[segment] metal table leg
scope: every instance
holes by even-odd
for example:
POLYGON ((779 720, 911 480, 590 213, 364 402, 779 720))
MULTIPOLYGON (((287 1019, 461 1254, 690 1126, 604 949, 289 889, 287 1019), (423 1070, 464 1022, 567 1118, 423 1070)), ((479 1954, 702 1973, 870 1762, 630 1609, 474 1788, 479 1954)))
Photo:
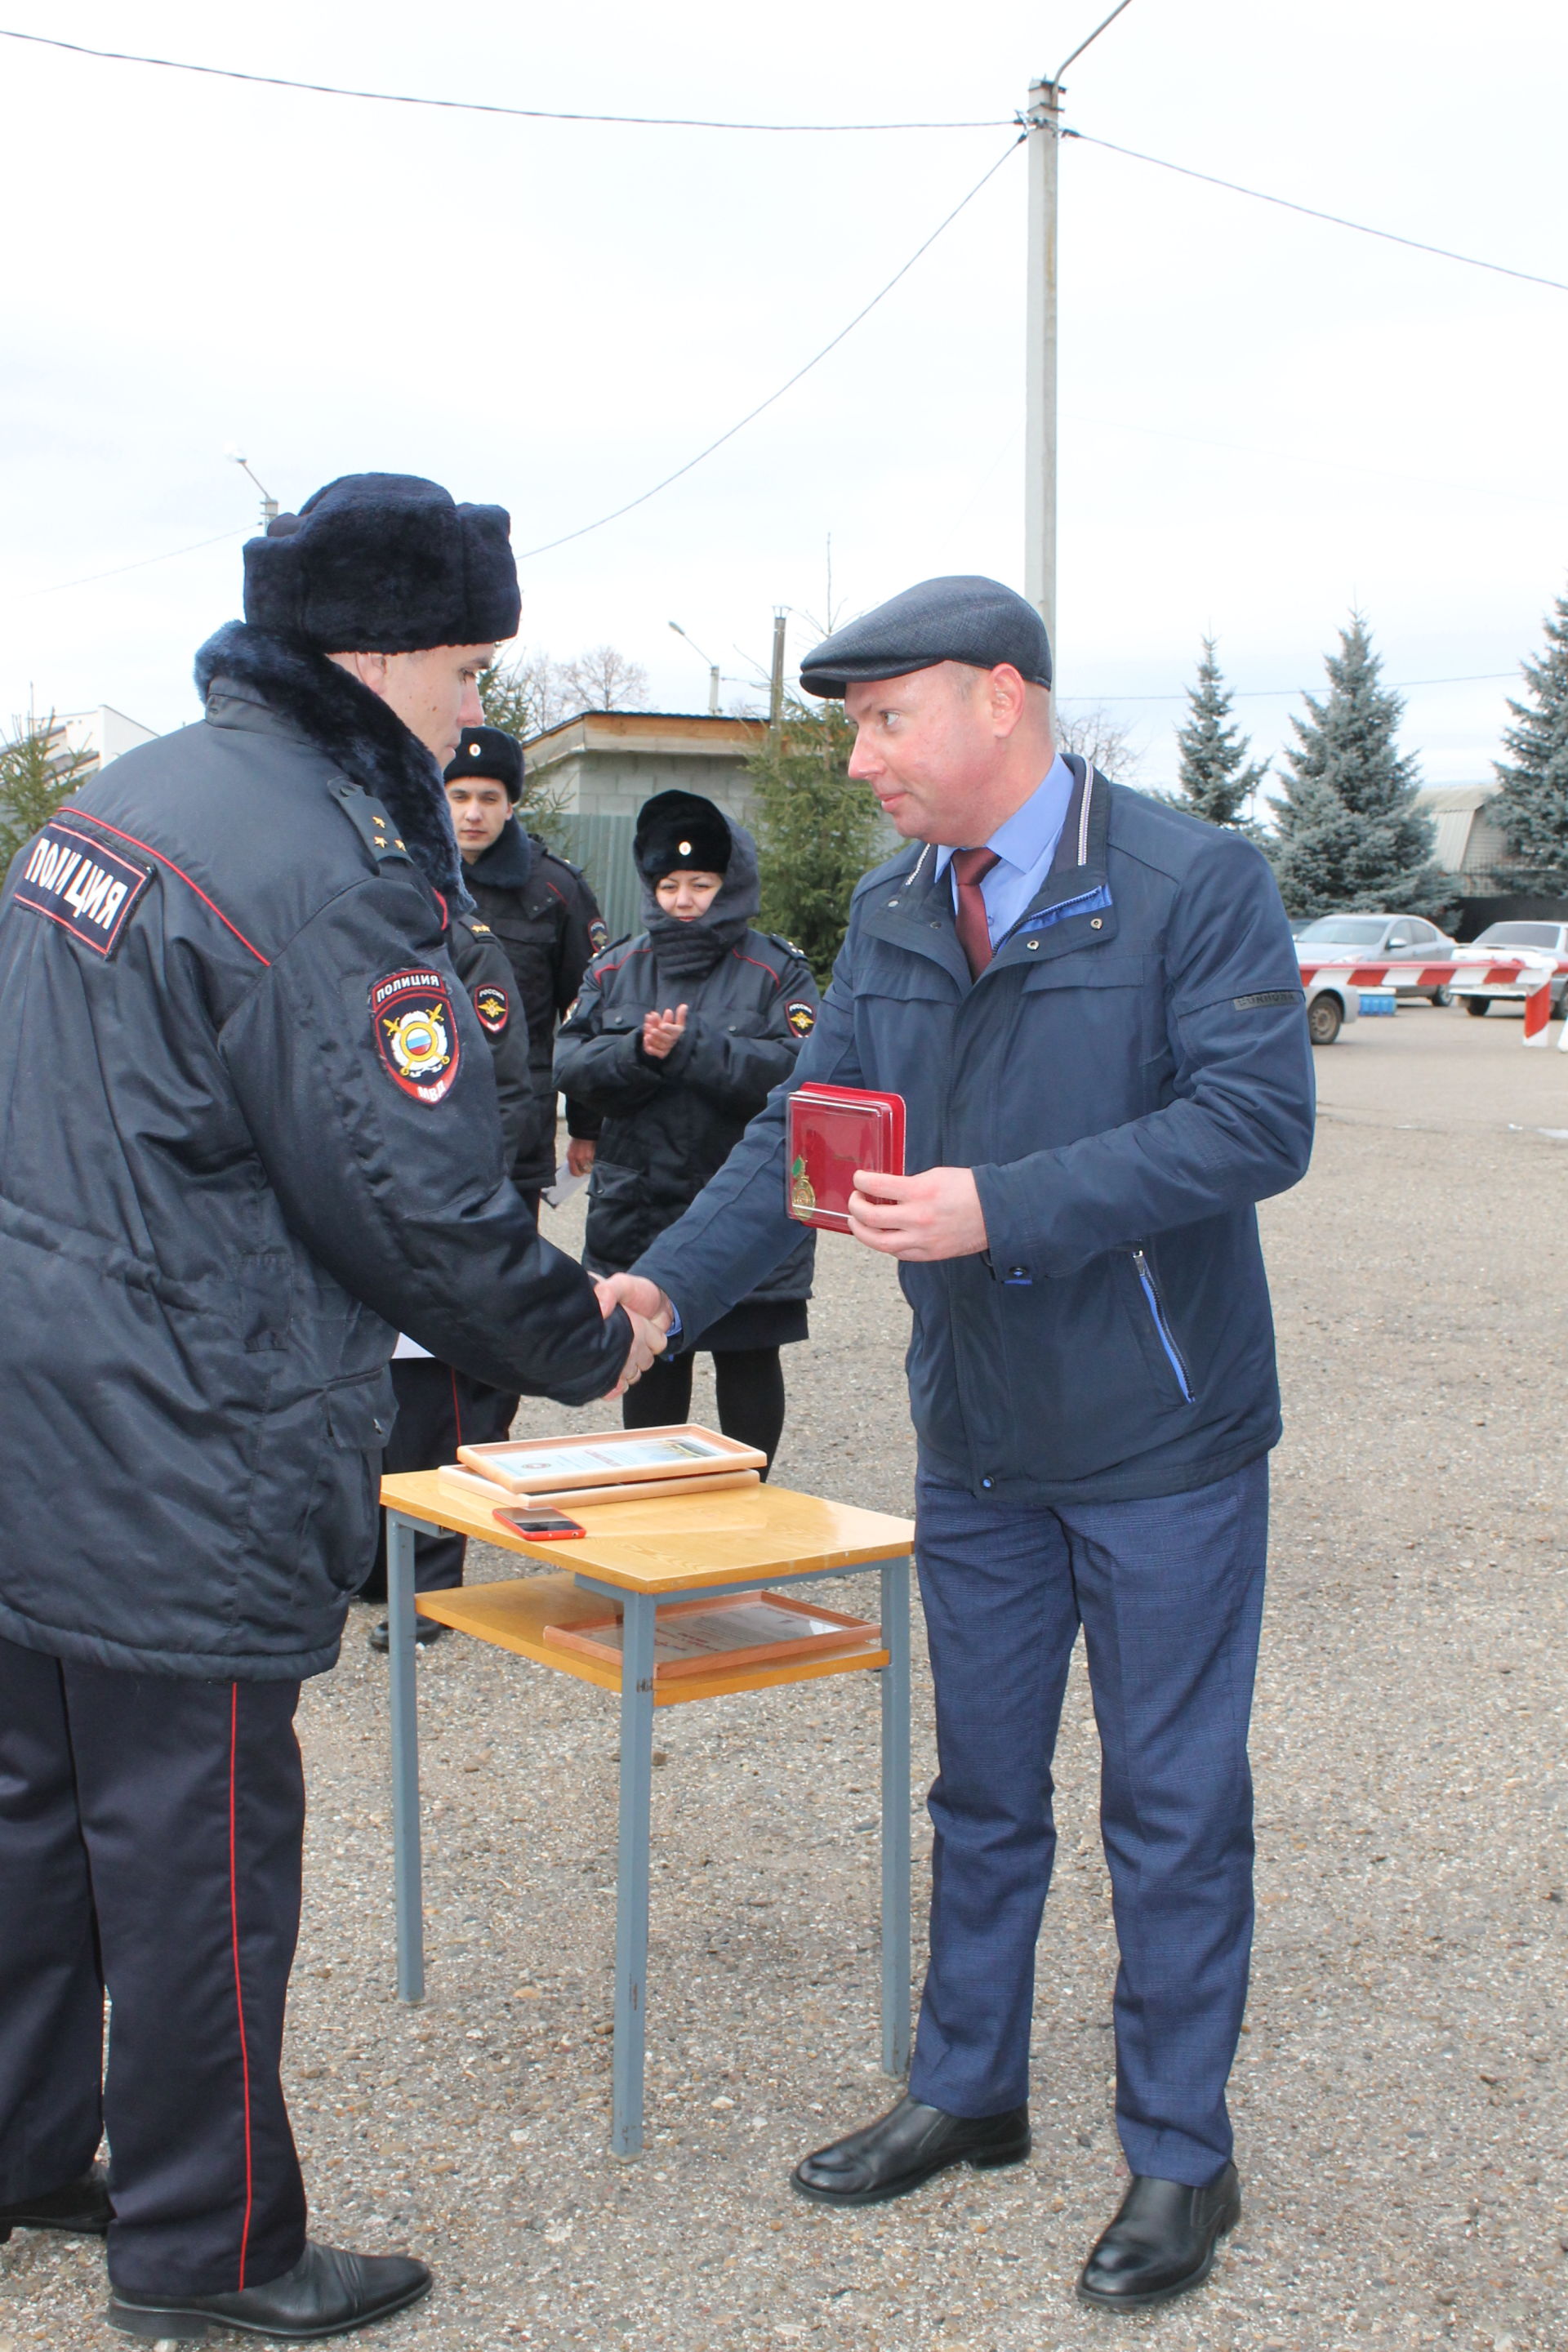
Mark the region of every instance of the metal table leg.
POLYGON ((655 1597, 629 1592, 624 1595, 614 2050, 612 2151, 622 2158, 637 2153, 642 2147, 647 1969, 648 1930, 651 1771, 654 1705, 655 1597))
POLYGON ((425 1990, 415 1636, 415 1525, 387 1511, 387 1563, 393 1820, 398 1999, 410 2004, 423 2001, 425 1990))
POLYGON ((882 1640, 889 1654, 889 1664, 879 1672, 881 1705, 881 1961, 882 2067, 887 2074, 900 2077, 908 2073, 911 2051, 910 2004, 910 1563, 903 1559, 884 1563, 880 1570, 882 1640))

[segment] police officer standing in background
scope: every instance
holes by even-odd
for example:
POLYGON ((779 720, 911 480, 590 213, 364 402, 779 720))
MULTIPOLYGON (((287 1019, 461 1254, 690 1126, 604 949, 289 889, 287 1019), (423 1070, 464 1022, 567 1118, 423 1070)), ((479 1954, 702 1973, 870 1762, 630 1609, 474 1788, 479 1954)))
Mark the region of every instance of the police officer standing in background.
MULTIPOLYGON (((524 759, 517 740, 500 730, 484 725, 465 728, 457 754, 446 771, 447 793, 468 890, 512 964, 527 1021, 536 1085, 548 1111, 540 1138, 514 1164, 513 1180, 537 1213, 540 1192, 555 1180, 555 1089, 552 1066, 556 1022, 574 1003, 589 961, 607 945, 607 931, 592 889, 581 870, 552 851, 542 838, 527 831, 514 814, 523 782, 524 759)), ((600 1121, 567 1100, 570 1171, 582 1176, 592 1167, 600 1121)))
MULTIPOLYGON (((517 1391, 498 1389, 437 1360, 406 1333, 399 1333, 390 1366, 396 1411, 381 1466, 384 1475, 430 1469, 454 1460, 459 1444, 498 1442, 508 1435, 520 1402, 517 1391)), ((538 1150, 546 1116, 553 1130, 553 1108, 541 1101, 531 1062, 528 1032, 510 965, 489 929, 477 916, 452 916, 447 943, 455 971, 473 1007, 491 1055, 506 1163, 512 1168, 538 1150)), ((454 1590, 462 1585, 468 1540, 445 1530, 416 1536, 416 1592, 454 1590)), ((357 1597, 367 1601, 386 1601, 386 1519, 378 1513, 374 1562, 357 1597)), ((435 1618, 420 1615, 415 1619, 415 1641, 423 1649, 446 1637, 450 1629, 435 1618)), ((390 1649, 390 1625, 384 1617, 371 1627, 371 1648, 384 1654, 390 1649)))
POLYGON ((506 1175, 491 1054, 447 953, 447 912, 466 903, 441 772, 479 706, 475 681, 520 614, 507 516, 412 477, 368 475, 337 480, 245 548, 245 622, 222 628, 197 657, 204 720, 123 756, 89 782, 15 859, 0 907, 0 1381, 7 1452, 0 1586, 0 2235, 34 2225, 108 2233, 111 2324, 140 2337, 193 2339, 213 2324, 290 2341, 342 2332, 412 2303, 430 2284, 420 2262, 337 2252, 307 2240, 304 2190, 279 2075, 300 1893, 304 1789, 292 1723, 301 1679, 334 1664, 349 1598, 369 1565, 398 1329, 479 1380, 579 1404, 617 1391, 658 1352, 658 1336, 599 1305, 582 1269, 546 1244, 506 1175), (102 2123, 111 2147, 108 2187, 91 2167, 102 2123), (114 2005, 107 2081, 101 2079, 105 1987, 114 2005))
MULTIPOLYGON (((1299 971, 1278 890, 1263 856, 1245 840, 1115 786, 1080 759, 1054 752, 1047 635, 1033 606, 992 581, 928 581, 828 638, 801 668, 807 690, 842 698, 858 734, 850 765, 911 845, 859 884, 834 981, 793 1080, 897 1090, 907 1098, 908 1175, 858 1179, 850 1222, 861 1243, 898 1258, 915 1323, 907 1365, 920 1455, 915 1548, 930 1640, 938 1740, 930 1961, 908 2094, 886 2116, 802 2161, 795 2186, 828 2205, 858 2206, 904 2194, 950 2164, 1005 2165, 1026 2156, 1035 1948, 1054 1855, 1050 1760, 1073 1644, 1081 1624, 1102 1749, 1101 1818, 1121 1959, 1115 1997, 1118 2127, 1132 2181, 1078 2282, 1086 2301, 1131 2310, 1200 2285, 1241 2207, 1225 2092, 1245 2006, 1252 1921, 1253 1825, 1247 1731, 1260 1621, 1267 1532, 1267 1456, 1280 1433, 1272 1330, 1254 1204, 1298 1181, 1310 1153, 1313 1082, 1299 971)), ((610 1290, 651 1313, 667 1293, 684 1333, 701 1332, 788 1250, 781 1088, 694 1204, 610 1290)))

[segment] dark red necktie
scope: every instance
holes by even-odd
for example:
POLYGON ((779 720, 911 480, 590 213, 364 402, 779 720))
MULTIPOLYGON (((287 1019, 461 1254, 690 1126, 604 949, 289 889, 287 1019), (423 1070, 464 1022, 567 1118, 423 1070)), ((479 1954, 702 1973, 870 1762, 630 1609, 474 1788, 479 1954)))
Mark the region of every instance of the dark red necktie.
POLYGON ((951 862, 957 887, 956 930, 969 964, 972 979, 977 978, 994 958, 987 915, 981 887, 983 879, 999 862, 999 855, 986 846, 956 849, 951 862))

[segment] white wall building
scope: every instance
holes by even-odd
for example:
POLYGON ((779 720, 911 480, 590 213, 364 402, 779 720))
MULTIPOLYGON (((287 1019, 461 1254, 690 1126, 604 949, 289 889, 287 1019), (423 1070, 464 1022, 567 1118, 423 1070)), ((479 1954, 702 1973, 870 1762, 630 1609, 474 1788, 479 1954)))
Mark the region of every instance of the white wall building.
POLYGON ((74 714, 58 714, 56 719, 56 735, 72 753, 85 754, 93 761, 92 769, 83 772, 84 776, 106 766, 123 752, 157 739, 155 732, 110 706, 100 707, 74 714))

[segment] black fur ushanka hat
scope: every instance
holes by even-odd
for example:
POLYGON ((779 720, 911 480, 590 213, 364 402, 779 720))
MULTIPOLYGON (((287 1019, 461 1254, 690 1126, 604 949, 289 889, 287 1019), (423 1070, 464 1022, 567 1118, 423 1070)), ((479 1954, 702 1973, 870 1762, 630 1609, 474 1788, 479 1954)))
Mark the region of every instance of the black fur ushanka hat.
POLYGON ((315 492, 296 514, 280 514, 244 549, 246 621, 321 652, 409 652, 442 646, 479 646, 515 635, 521 605, 506 510, 499 506, 455 503, 447 490, 422 478, 391 474, 363 474, 341 478, 315 492))
POLYGON ((639 873, 652 885, 677 869, 688 868, 724 875, 728 872, 733 846, 730 827, 721 810, 708 798, 680 790, 668 790, 647 800, 637 814, 633 856, 639 873))
POLYGON ((504 786, 510 801, 515 804, 520 797, 525 769, 523 753, 517 740, 500 729, 483 725, 463 729, 458 752, 444 772, 444 781, 448 785, 479 777, 498 781, 504 786))

